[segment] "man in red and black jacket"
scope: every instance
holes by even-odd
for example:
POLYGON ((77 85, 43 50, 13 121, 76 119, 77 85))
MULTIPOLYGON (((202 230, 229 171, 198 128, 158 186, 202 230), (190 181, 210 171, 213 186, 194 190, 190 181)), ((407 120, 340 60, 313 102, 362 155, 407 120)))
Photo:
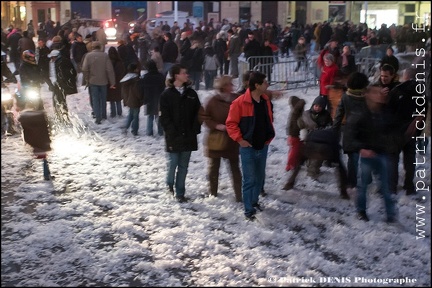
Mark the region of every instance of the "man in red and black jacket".
POLYGON ((245 215, 248 220, 254 221, 257 210, 263 210, 258 202, 260 193, 262 189, 265 173, 267 154, 269 144, 275 136, 275 130, 273 124, 273 117, 271 101, 268 96, 263 93, 268 89, 268 84, 265 79, 266 75, 260 72, 255 71, 250 74, 249 87, 245 93, 232 102, 226 122, 227 131, 230 137, 240 145, 240 153, 242 165, 242 192, 245 215))

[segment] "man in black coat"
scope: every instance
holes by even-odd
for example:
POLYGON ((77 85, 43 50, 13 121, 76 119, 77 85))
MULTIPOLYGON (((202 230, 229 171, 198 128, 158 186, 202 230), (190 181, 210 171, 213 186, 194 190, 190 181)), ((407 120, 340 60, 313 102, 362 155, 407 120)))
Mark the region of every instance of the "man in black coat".
POLYGON ((367 194, 368 186, 372 180, 371 173, 375 174, 380 179, 378 190, 382 195, 384 200, 387 217, 387 222, 395 222, 396 218, 395 203, 391 197, 388 185, 388 173, 387 166, 389 147, 394 121, 394 117, 385 107, 387 100, 386 96, 382 94, 380 84, 369 85, 365 94, 367 108, 363 115, 359 115, 353 125, 353 144, 359 152, 360 158, 360 181, 357 186, 357 193, 356 206, 358 219, 364 221, 369 221, 366 211, 367 209, 367 194))
MULTIPOLYGON (((127 70, 130 64, 135 63, 135 64, 140 65, 140 63, 137 55, 133 47, 133 43, 131 39, 129 37, 126 44, 124 40, 119 40, 117 49, 119 56, 123 62, 125 67, 125 70, 127 70)), ((140 70, 140 66, 139 65, 139 70, 140 70)))
POLYGON ((49 52, 50 54, 50 50, 46 45, 46 43, 44 38, 40 38, 38 41, 36 50, 36 54, 37 64, 39 68, 43 82, 47 83, 48 86, 51 91, 53 90, 53 86, 52 82, 50 78, 50 59, 48 56, 49 52))
POLYGON ((325 45, 329 42, 333 33, 333 30, 329 23, 326 21, 325 21, 322 26, 319 41, 320 39, 320 50, 324 49, 325 45))
POLYGON ((167 73, 172 66, 176 63, 178 55, 178 48, 174 41, 172 40, 172 36, 170 32, 166 32, 163 37, 164 37, 165 42, 163 45, 163 47, 161 55, 164 63, 163 74, 166 76, 167 73))
POLYGON ((180 38, 180 47, 179 49, 181 57, 180 60, 180 64, 181 64, 187 67, 186 59, 187 53, 189 49, 191 46, 191 42, 187 34, 187 32, 182 32, 180 38))
POLYGON ((243 49, 244 54, 245 58, 249 61, 249 70, 253 70, 253 67, 259 63, 259 59, 248 59, 249 57, 260 56, 261 56, 261 44, 256 40, 253 32, 252 31, 248 33, 248 38, 245 42, 243 49))

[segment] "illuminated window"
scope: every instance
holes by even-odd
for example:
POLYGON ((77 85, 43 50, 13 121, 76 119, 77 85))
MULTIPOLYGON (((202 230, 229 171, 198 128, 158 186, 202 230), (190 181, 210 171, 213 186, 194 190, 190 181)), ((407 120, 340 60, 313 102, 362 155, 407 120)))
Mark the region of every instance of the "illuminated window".
POLYGON ((25 6, 20 6, 19 10, 20 12, 20 19, 24 20, 26 16, 26 10, 25 6))

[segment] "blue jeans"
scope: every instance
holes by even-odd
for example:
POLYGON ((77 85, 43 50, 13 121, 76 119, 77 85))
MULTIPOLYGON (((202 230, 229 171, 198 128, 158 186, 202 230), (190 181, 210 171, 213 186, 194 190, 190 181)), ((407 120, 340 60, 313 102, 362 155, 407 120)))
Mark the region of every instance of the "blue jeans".
POLYGON ((263 186, 265 175, 266 162, 268 149, 268 145, 265 145, 262 150, 256 150, 251 147, 240 147, 240 154, 242 166, 242 193, 244 208, 244 212, 247 217, 251 216, 256 213, 256 209, 252 206, 258 204, 259 196, 263 186))
POLYGON ((97 122, 107 118, 106 100, 107 96, 107 85, 95 85, 91 84, 90 83, 89 88, 93 110, 97 122))
POLYGON ((159 120, 159 116, 157 115, 147 115, 147 122, 146 135, 148 136, 152 136, 153 134, 153 121, 155 121, 157 126, 158 134, 160 136, 164 135, 163 134, 163 129, 161 124, 159 120))
POLYGON ((50 171, 49 169, 48 162, 45 157, 43 160, 43 171, 44 179, 47 180, 51 177, 50 171))
POLYGON ((169 71, 174 64, 175 63, 168 62, 164 62, 163 65, 163 73, 161 73, 165 76, 168 75, 166 74, 170 72, 169 71))
POLYGON ((111 114, 110 115, 111 117, 115 117, 116 115, 121 116, 122 114, 122 102, 120 101, 110 101, 110 110, 111 114))
POLYGON ((348 153, 347 169, 348 175, 348 185, 352 188, 356 187, 357 185, 357 180, 359 161, 359 153, 357 152, 352 152, 348 153))
POLYGON ((217 70, 206 70, 204 71, 205 87, 207 89, 213 89, 214 80, 217 74, 217 70))
POLYGON ((124 128, 128 129, 131 125, 131 130, 132 134, 137 135, 139 126, 139 117, 140 107, 136 108, 129 108, 129 113, 127 118, 126 127, 124 128))
POLYGON ((190 76, 194 86, 194 88, 197 92, 199 89, 202 76, 202 71, 189 71, 190 76))
POLYGON ((167 185, 171 187, 175 187, 176 197, 184 196, 185 192, 185 181, 188 170, 188 167, 191 155, 191 151, 186 151, 182 152, 168 152, 167 157, 168 161, 167 162, 168 166, 167 179, 167 185), (177 169, 177 174, 176 172, 177 169))
POLYGON ((377 156, 373 158, 366 158, 360 157, 360 164, 361 176, 360 183, 357 187, 357 203, 356 201, 357 212, 366 212, 367 200, 367 190, 370 179, 373 171, 379 178, 380 182, 380 186, 379 191, 382 195, 384 199, 386 212, 388 218, 394 218, 395 214, 395 206, 390 194, 388 186, 388 182, 387 161, 386 155, 382 154, 377 154, 377 156))

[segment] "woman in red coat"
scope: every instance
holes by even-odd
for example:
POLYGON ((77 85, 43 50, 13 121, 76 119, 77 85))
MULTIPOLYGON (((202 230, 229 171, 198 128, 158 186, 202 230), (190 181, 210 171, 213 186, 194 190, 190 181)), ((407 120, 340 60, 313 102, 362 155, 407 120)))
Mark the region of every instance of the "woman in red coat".
POLYGON ((320 95, 325 98, 327 110, 331 113, 331 108, 328 100, 328 96, 329 92, 327 88, 328 85, 332 85, 333 84, 339 69, 336 63, 333 55, 329 53, 328 53, 324 55, 324 64, 320 78, 320 95))

